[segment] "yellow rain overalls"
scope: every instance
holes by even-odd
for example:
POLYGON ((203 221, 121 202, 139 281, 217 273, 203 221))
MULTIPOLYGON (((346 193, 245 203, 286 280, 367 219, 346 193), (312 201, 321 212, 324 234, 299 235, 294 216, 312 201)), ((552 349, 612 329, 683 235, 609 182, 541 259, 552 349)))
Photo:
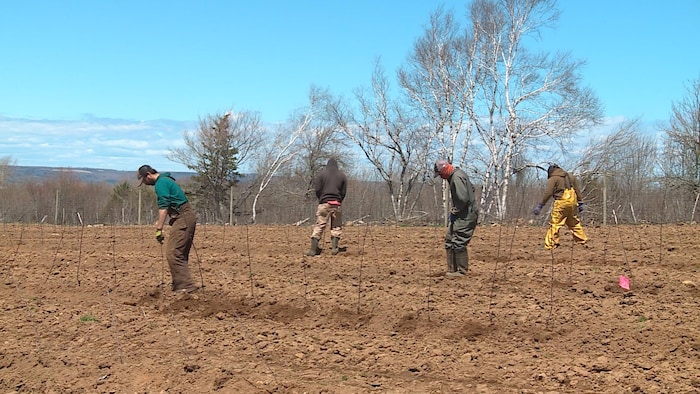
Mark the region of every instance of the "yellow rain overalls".
POLYGON ((581 244, 585 244, 588 239, 584 231, 578 216, 578 203, 579 199, 576 192, 576 188, 568 173, 557 167, 552 170, 550 178, 559 177, 558 179, 553 179, 550 187, 548 184, 548 193, 544 198, 543 205, 551 194, 554 198, 550 221, 550 226, 544 238, 544 248, 550 250, 559 246, 559 231, 562 226, 566 224, 571 231, 575 242, 581 244))

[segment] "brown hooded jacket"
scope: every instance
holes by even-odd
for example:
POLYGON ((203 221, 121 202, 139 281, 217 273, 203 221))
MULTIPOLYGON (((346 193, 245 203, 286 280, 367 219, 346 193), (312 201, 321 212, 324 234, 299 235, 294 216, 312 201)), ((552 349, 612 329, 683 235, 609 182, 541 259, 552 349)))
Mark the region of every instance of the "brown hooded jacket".
POLYGON ((581 194, 579 188, 576 178, 569 174, 558 166, 551 166, 548 170, 548 179, 545 193, 541 201, 542 205, 546 204, 548 200, 552 197, 556 200, 561 198, 565 189, 569 187, 573 187, 576 194, 578 203, 582 202, 581 194))

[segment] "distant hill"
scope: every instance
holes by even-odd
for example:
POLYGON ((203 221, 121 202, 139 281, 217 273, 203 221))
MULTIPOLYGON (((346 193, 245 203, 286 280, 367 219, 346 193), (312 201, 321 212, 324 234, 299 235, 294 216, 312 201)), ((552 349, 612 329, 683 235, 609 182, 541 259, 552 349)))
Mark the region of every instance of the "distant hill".
MULTIPOLYGON (((10 166, 9 173, 8 183, 23 181, 41 181, 46 179, 60 176, 61 174, 69 173, 75 176, 83 182, 100 183, 105 183, 113 185, 126 181, 132 183, 136 183, 136 171, 123 171, 106 169, 84 168, 43 167, 28 166, 10 166)), ((171 175, 179 181, 186 181, 196 173, 192 172, 172 172, 171 175)))

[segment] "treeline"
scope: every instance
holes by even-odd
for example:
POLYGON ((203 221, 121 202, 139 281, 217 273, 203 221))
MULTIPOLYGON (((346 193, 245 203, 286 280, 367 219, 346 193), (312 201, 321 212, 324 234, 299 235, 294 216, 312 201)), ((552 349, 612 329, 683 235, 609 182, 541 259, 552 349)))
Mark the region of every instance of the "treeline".
MULTIPOLYGON (((153 223, 157 217, 156 197, 151 187, 136 187, 134 183, 124 182, 114 185, 85 182, 73 174, 65 172, 40 181, 18 182, 3 185, 0 189, 0 221, 6 223, 15 222, 66 225, 132 225, 153 223)), ((693 193, 667 190, 662 182, 647 182, 644 190, 629 184, 626 178, 616 177, 611 179, 582 177, 582 192, 587 209, 583 216, 584 222, 589 225, 624 223, 670 223, 694 221, 697 198, 693 193)), ((274 178, 258 201, 255 224, 313 224, 317 200, 300 178, 284 176, 274 178)), ((345 225, 367 223, 396 224, 392 202, 385 183, 350 177, 348 197, 343 207, 345 225)), ((535 217, 530 213, 543 194, 546 179, 538 170, 528 170, 516 175, 508 206, 514 207, 505 221, 482 213, 481 223, 515 223, 539 225, 547 223, 547 214, 535 217)), ((223 221, 218 212, 209 212, 211 204, 193 191, 189 182, 182 182, 183 186, 197 212, 199 223, 222 224, 249 224, 253 215, 249 190, 257 188, 256 183, 240 182, 232 190, 226 203, 238 207, 223 221)), ((426 179, 422 186, 412 215, 400 221, 399 225, 441 225, 444 221, 442 206, 442 184, 432 179, 426 179)), ((475 184, 478 199, 482 189, 481 185, 475 184)))

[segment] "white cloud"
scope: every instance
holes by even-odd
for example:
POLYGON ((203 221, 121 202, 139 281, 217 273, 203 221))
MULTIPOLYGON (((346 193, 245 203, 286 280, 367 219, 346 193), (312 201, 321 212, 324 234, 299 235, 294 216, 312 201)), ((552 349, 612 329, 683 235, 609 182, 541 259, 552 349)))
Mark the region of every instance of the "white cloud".
POLYGON ((133 170, 145 162, 165 171, 188 171, 183 165, 168 160, 165 156, 170 149, 182 146, 182 131, 196 127, 196 123, 163 120, 149 121, 137 121, 118 119, 87 117, 75 120, 61 120, 10 118, 0 116, 0 142, 1 156, 11 156, 17 165, 34 166, 67 167, 77 168, 84 167, 123 170, 133 170))

